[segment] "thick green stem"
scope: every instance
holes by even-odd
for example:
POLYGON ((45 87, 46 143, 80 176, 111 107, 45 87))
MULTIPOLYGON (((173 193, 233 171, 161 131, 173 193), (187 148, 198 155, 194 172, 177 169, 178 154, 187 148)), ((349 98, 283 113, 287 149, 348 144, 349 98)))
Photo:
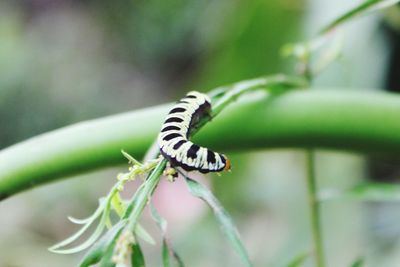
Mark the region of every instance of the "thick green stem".
POLYGON ((309 149, 306 153, 307 157, 306 158, 306 176, 308 200, 309 204, 310 212, 310 218, 312 234, 313 242, 313 247, 315 263, 315 267, 325 267, 324 254, 323 243, 323 239, 321 225, 320 205, 318 201, 318 191, 314 167, 314 153, 312 149, 309 149))
MULTIPOLYGON (((234 150, 243 151, 254 149, 280 147, 295 147, 299 148, 318 147, 367 152, 379 152, 397 154, 400 150, 400 96, 394 94, 341 90, 311 90, 291 91, 280 95, 267 98, 262 94, 253 95, 229 106, 194 137, 194 141, 224 153, 234 150)), ((163 120, 171 105, 155 107, 77 124, 39 136, 0 151, 0 200, 26 189, 78 173, 125 162, 127 160, 119 153, 122 148, 136 158, 140 158, 156 138, 163 120)))

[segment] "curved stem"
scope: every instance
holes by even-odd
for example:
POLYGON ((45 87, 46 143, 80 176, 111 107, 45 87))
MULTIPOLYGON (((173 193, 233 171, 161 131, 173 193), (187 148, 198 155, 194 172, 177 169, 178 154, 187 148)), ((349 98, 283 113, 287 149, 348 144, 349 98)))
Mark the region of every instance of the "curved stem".
MULTIPOLYGON (((234 150, 245 150, 276 147, 320 147, 369 152, 399 153, 400 147, 400 125, 398 117, 400 113, 400 96, 386 93, 372 93, 325 89, 323 90, 307 90, 287 92, 276 97, 267 97, 260 95, 245 97, 228 107, 194 137, 195 141, 225 153, 234 150)), ((125 158, 120 154, 122 148, 135 157, 140 159, 156 137, 163 120, 171 105, 164 105, 77 124, 39 136, 0 151, 0 200, 32 187, 78 173, 125 162, 125 158)))

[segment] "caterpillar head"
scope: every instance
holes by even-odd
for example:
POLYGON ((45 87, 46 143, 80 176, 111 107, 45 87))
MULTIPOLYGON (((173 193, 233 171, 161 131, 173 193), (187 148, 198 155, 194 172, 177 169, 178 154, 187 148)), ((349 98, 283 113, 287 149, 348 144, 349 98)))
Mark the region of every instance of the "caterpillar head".
POLYGON ((231 163, 229 159, 224 155, 223 156, 225 160, 225 166, 223 170, 226 171, 230 171, 231 169, 231 163))

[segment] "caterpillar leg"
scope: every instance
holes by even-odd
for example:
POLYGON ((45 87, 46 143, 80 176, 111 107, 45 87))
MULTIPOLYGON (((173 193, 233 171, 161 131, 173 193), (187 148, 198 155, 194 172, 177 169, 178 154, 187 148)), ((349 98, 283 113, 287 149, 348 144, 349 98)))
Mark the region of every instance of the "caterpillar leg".
POLYGON ((178 172, 174 167, 173 168, 169 162, 168 161, 166 169, 164 170, 163 175, 166 176, 168 181, 170 182, 174 182, 178 176, 178 172))

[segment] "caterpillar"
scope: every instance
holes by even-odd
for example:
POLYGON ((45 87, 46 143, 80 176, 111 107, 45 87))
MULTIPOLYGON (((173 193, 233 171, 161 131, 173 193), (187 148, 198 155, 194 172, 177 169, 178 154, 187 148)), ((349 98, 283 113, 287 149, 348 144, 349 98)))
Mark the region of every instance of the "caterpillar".
POLYGON ((207 148, 199 146, 188 140, 193 127, 199 120, 205 116, 210 116, 211 108, 211 103, 210 98, 206 95, 195 91, 191 91, 176 103, 169 112, 165 120, 157 140, 161 155, 168 160, 172 167, 180 167, 186 171, 191 171, 196 170, 202 173, 215 172, 219 172, 225 170, 230 170, 230 161, 225 155, 214 152, 207 148))

